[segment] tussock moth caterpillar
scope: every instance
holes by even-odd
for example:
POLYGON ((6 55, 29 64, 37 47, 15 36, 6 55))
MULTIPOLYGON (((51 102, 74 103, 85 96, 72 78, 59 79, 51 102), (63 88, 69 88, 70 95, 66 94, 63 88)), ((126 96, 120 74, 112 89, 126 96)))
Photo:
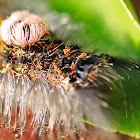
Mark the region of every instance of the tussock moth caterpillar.
POLYGON ((64 40, 59 40, 54 37, 53 33, 49 31, 48 27, 40 17, 25 11, 19 11, 11 14, 9 18, 3 21, 1 27, 1 33, 3 41, 0 42, 0 104, 1 124, 6 127, 13 127, 14 130, 24 131, 28 125, 31 125, 33 132, 38 132, 39 136, 46 132, 56 131, 58 135, 61 130, 63 130, 64 135, 72 135, 75 131, 80 135, 86 131, 86 127, 84 123, 75 118, 86 118, 98 125, 103 123, 106 127, 110 125, 106 117, 102 112, 102 108, 106 108, 108 105, 104 97, 112 88, 115 83, 116 82, 124 78, 114 69, 116 66, 125 69, 131 68, 139 70, 139 65, 104 54, 98 56, 95 52, 88 53, 83 53, 80 47, 76 45, 66 45, 64 40))

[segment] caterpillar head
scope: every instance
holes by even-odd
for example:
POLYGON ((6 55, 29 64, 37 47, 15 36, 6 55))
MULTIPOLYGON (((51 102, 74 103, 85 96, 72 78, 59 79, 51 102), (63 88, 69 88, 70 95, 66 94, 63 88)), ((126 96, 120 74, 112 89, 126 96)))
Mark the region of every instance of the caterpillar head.
POLYGON ((25 48, 26 46, 30 46, 41 39, 41 37, 45 35, 48 31, 48 27, 40 17, 34 14, 30 13, 27 11, 16 11, 18 12, 13 12, 10 17, 3 21, 1 25, 1 35, 3 40, 7 45, 12 46, 20 46, 21 48, 25 48))

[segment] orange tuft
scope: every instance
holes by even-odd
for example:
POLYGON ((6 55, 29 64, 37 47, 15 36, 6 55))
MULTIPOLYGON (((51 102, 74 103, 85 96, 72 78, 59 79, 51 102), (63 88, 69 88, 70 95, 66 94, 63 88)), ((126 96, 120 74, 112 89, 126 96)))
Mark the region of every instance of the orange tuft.
POLYGON ((82 52, 80 56, 77 57, 83 59, 87 57, 87 54, 83 53, 82 52))
POLYGON ((89 75, 87 74, 89 73, 85 73, 85 76, 89 75))
POLYGON ((93 68, 93 69, 97 69, 98 67, 98 65, 94 65, 93 68))
POLYGON ((74 71, 75 66, 73 62, 72 63, 70 67, 72 71, 73 69, 74 71))
POLYGON ((85 73, 85 76, 91 77, 93 74, 91 73, 85 73))
POLYGON ((39 69, 42 69, 42 64, 37 61, 36 63, 36 67, 39 69))
POLYGON ((73 75, 74 73, 74 71, 72 71, 71 70, 70 75, 73 75))
POLYGON ((65 47, 67 48, 63 49, 64 54, 67 54, 65 55, 72 53, 69 51, 71 51, 70 47, 65 47))
MULTIPOLYGON (((0 19, 0 25, 1 27, 2 20, 1 16, 0 19)), ((2 40, 1 33, 0 35, 0 42, 2 40)))
POLYGON ((94 74, 90 73, 89 72, 88 77, 90 77, 94 74))
POLYGON ((53 63, 54 65, 53 66, 55 71, 59 74, 61 73, 59 68, 55 65, 55 63, 53 63))

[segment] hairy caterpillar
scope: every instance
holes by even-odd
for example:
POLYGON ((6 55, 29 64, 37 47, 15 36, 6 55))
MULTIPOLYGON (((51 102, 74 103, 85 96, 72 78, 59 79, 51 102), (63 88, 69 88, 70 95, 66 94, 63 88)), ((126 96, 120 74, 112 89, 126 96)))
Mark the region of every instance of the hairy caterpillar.
POLYGON ((1 124, 6 127, 13 127, 14 130, 24 131, 29 124, 33 128, 33 132, 38 132, 40 136, 45 132, 50 132, 55 130, 59 136, 59 131, 63 130, 64 135, 72 135, 75 131, 80 135, 86 131, 86 125, 81 121, 79 121, 75 118, 81 118, 79 119, 87 118, 88 120, 93 122, 97 125, 102 124, 106 126, 110 125, 109 121, 103 113, 101 108, 105 108, 109 105, 103 97, 112 89, 114 83, 124 78, 115 69, 116 66, 125 69, 134 69, 139 70, 140 68, 137 64, 123 60, 104 54, 99 56, 95 53, 82 53, 81 48, 76 45, 66 45, 64 40, 59 40, 49 31, 48 27, 41 18, 26 11, 19 11, 14 13, 6 20, 2 22, 1 29, 1 33, 3 41, 0 42, 0 96, 0 104, 1 124))

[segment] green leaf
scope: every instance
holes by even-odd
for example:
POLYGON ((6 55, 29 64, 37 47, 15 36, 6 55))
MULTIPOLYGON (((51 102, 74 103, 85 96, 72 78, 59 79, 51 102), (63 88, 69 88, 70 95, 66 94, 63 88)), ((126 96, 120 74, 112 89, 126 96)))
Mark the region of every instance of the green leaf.
MULTIPOLYGON (((134 8, 129 0, 119 1, 105 0, 107 1, 99 0, 81 0, 83 1, 78 0, 74 1, 75 0, 50 0, 50 5, 56 10, 61 13, 65 13, 69 14, 72 19, 74 23, 82 23, 85 25, 80 29, 80 33, 84 35, 88 40, 88 45, 85 46, 86 50, 92 49, 99 50, 99 52, 114 55, 120 57, 137 59, 138 61, 140 58, 140 32, 139 21, 135 12, 134 8)), ((106 126, 100 126, 108 129, 112 131, 119 132, 133 136, 140 137, 140 100, 139 102, 140 96, 140 72, 133 70, 131 72, 128 70, 124 70, 124 71, 120 68, 118 68, 119 73, 123 76, 125 80, 120 80, 117 87, 113 87, 113 90, 107 95, 106 99, 110 107, 104 109, 104 113, 107 117, 110 122, 110 127, 106 126)), ((94 122, 90 122, 84 118, 85 122, 92 123, 94 122)))
MULTIPOLYGON (((84 28, 80 29, 81 33, 85 35, 85 40, 88 39, 88 44, 85 48, 89 50, 90 49, 96 49, 102 52, 107 52, 113 55, 121 56, 123 57, 127 57, 140 58, 140 46, 139 48, 140 40, 140 31, 138 27, 132 19, 124 7, 124 5, 119 1, 105 0, 107 1, 97 0, 82 0, 84 1, 76 0, 78 1, 70 0, 66 0, 68 1, 62 0, 57 1, 55 0, 51 0, 50 2, 51 4, 58 12, 63 13, 63 12, 67 13, 71 16, 72 20, 76 22, 77 23, 84 23, 84 28)), ((131 7, 131 11, 135 13, 133 9, 131 7)), ((136 14, 133 14, 135 16, 136 18, 136 14)), ((129 2, 129 6, 130 8, 130 4, 129 2)))

